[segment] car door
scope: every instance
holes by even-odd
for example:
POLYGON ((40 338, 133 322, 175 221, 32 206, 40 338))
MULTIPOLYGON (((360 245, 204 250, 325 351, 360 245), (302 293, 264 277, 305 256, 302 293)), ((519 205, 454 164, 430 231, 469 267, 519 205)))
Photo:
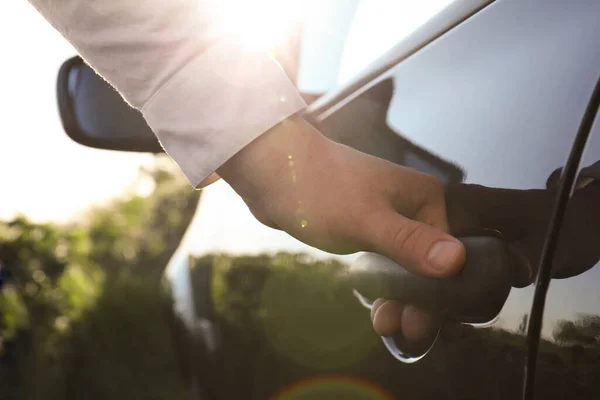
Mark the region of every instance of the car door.
MULTIPOLYGON (((405 146, 396 138, 401 137, 458 166, 465 174, 465 183, 481 185, 495 190, 481 190, 479 201, 493 203, 515 189, 524 193, 523 204, 510 204, 504 221, 487 220, 508 235, 534 222, 530 215, 549 217, 551 208, 548 197, 540 196, 537 203, 528 203, 526 192, 548 189, 550 174, 563 164, 594 86, 600 66, 600 58, 593 50, 600 42, 594 16, 600 11, 596 2, 579 3, 573 8, 569 2, 521 2, 501 1, 493 4, 376 80, 352 100, 336 106, 334 112, 326 111, 323 125, 334 124, 331 134, 353 145, 361 131, 374 132, 380 143, 364 141, 363 150, 445 178, 444 173, 411 155, 395 158, 405 146), (510 221, 518 216, 528 222, 510 221)), ((593 206, 600 200, 595 183, 576 191, 571 201, 555 268, 562 279, 553 281, 544 325, 538 389, 540 398, 597 398, 599 387, 597 383, 598 349, 600 334, 600 306, 595 265, 600 255, 593 247, 600 235, 594 225, 599 217, 593 206)), ((404 379, 400 369, 386 369, 390 380, 381 385, 395 388, 394 393, 419 398, 519 398, 521 390, 526 349, 523 337, 528 316, 533 286, 512 291, 497 321, 490 327, 460 334, 460 339, 443 336, 430 355, 405 373, 415 379, 404 379)), ((597 126, 583 161, 584 175, 598 178, 599 134, 597 126)), ((536 260, 544 240, 543 234, 514 242, 536 260)))
MULTIPOLYGON (((600 275, 598 264, 600 253, 598 246, 600 239, 599 221, 600 185, 600 131, 597 118, 583 157, 576 188, 571 197, 565 216, 554 263, 554 278, 551 282, 547 297, 542 329, 542 340, 539 354, 537 384, 538 398, 575 398, 586 399, 597 398, 600 388, 598 377, 600 372, 600 275), (570 273, 560 274, 561 269, 570 273)), ((556 185, 556 180, 551 180, 548 185, 556 185)))
MULTIPOLYGON (((596 17, 600 12, 600 2, 528 1, 505 0, 492 3, 408 57, 402 51, 378 76, 342 96, 333 94, 310 110, 312 119, 327 136, 368 153, 439 176, 449 185, 471 188, 467 217, 479 210, 486 226, 501 230, 521 254, 533 258, 542 245, 553 202, 552 175, 564 164, 600 68, 600 30, 596 17), (518 235, 534 224, 538 227, 532 243, 524 243, 518 235), (503 209, 492 219, 491 205, 503 209)), ((330 273, 353 261, 354 256, 336 257, 308 247, 281 233, 258 225, 240 199, 225 184, 217 183, 204 192, 189 240, 196 257, 191 264, 191 284, 204 268, 210 268, 213 318, 219 332, 219 344, 201 378, 215 398, 282 399, 344 398, 367 399, 407 398, 422 399, 515 399, 521 395, 526 352, 524 333, 534 287, 522 280, 513 288, 498 318, 486 327, 461 325, 444 328, 431 351, 417 363, 405 364, 394 359, 371 330, 369 316, 352 295, 351 287, 336 284, 330 273)), ((594 377, 600 361, 596 355, 598 294, 594 284, 597 273, 592 262, 552 283, 545 323, 540 370, 540 398, 598 398, 600 388, 594 377)), ((600 157, 600 133, 596 127, 583 164, 588 166, 600 157)), ((594 223, 592 210, 584 223, 594 223)), ((592 229, 590 238, 598 238, 592 229)))

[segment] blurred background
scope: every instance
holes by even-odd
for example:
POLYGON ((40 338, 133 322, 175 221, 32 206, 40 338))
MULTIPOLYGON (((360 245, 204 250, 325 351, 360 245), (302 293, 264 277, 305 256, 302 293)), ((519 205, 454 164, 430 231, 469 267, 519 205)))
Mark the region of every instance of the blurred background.
POLYGON ((0 399, 133 398, 177 399, 185 397, 164 319, 165 298, 158 289, 163 270, 189 222, 199 197, 166 157, 96 150, 76 144, 63 132, 56 102, 56 79, 59 67, 76 52, 36 11, 26 0, 0 3, 0 35, 4 51, 0 67, 3 84, 1 99, 0 191, 0 274, 3 286, 0 298, 0 399))

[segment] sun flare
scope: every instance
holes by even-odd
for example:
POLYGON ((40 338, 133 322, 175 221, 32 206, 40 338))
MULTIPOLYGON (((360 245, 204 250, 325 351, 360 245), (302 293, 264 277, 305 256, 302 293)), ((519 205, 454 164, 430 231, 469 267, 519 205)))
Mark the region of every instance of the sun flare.
POLYGON ((307 22, 305 17, 309 11, 311 0, 300 2, 292 0, 226 0, 219 3, 220 12, 225 13, 226 27, 227 32, 242 42, 244 47, 271 50, 286 40, 298 24, 307 22))

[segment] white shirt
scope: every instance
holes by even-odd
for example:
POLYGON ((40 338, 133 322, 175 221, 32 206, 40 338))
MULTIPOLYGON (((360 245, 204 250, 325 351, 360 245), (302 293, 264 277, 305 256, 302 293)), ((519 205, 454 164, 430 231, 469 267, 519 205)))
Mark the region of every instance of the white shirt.
POLYGON ((281 121, 303 109, 305 104, 292 82, 268 52, 248 49, 227 32, 227 12, 235 11, 235 6, 222 6, 230 0, 29 0, 37 9, 76 49, 95 70, 117 89, 130 104, 141 111, 166 151, 182 170, 192 185, 196 187, 202 186, 216 169, 251 141, 281 121))

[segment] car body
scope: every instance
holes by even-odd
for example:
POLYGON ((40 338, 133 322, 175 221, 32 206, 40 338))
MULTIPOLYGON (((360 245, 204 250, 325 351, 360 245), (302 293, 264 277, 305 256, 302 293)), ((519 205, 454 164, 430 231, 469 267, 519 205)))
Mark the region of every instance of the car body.
MULTIPOLYGON (((334 256, 315 249, 256 221, 241 199, 222 181, 204 189, 196 213, 179 247, 166 267, 165 277, 174 300, 173 331, 183 373, 194 397, 205 399, 311 399, 315 398, 398 399, 515 399, 521 396, 527 350, 524 333, 535 287, 513 288, 497 319, 485 327, 464 325, 442 331, 431 351, 419 361, 409 364, 394 359, 371 330, 368 312, 362 310, 350 290, 332 290, 330 299, 321 283, 328 280, 318 269, 329 263, 351 264, 357 255, 334 256)), ((305 116, 329 138, 370 154, 438 176, 447 184, 463 183, 513 190, 547 190, 550 174, 564 166, 600 70, 600 1, 518 0, 483 1, 456 1, 412 34, 403 39, 349 83, 323 96, 309 107, 305 116)), ((600 290, 600 270, 592 265, 574 276, 553 280, 547 300, 537 376, 539 399, 600 398, 600 290), (580 333, 566 335, 567 328, 580 333)), ((600 159, 600 128, 595 125, 581 164, 588 166, 600 159)), ((590 216, 589 225, 599 222, 590 216)), ((600 242, 600 235, 589 239, 600 242)))

